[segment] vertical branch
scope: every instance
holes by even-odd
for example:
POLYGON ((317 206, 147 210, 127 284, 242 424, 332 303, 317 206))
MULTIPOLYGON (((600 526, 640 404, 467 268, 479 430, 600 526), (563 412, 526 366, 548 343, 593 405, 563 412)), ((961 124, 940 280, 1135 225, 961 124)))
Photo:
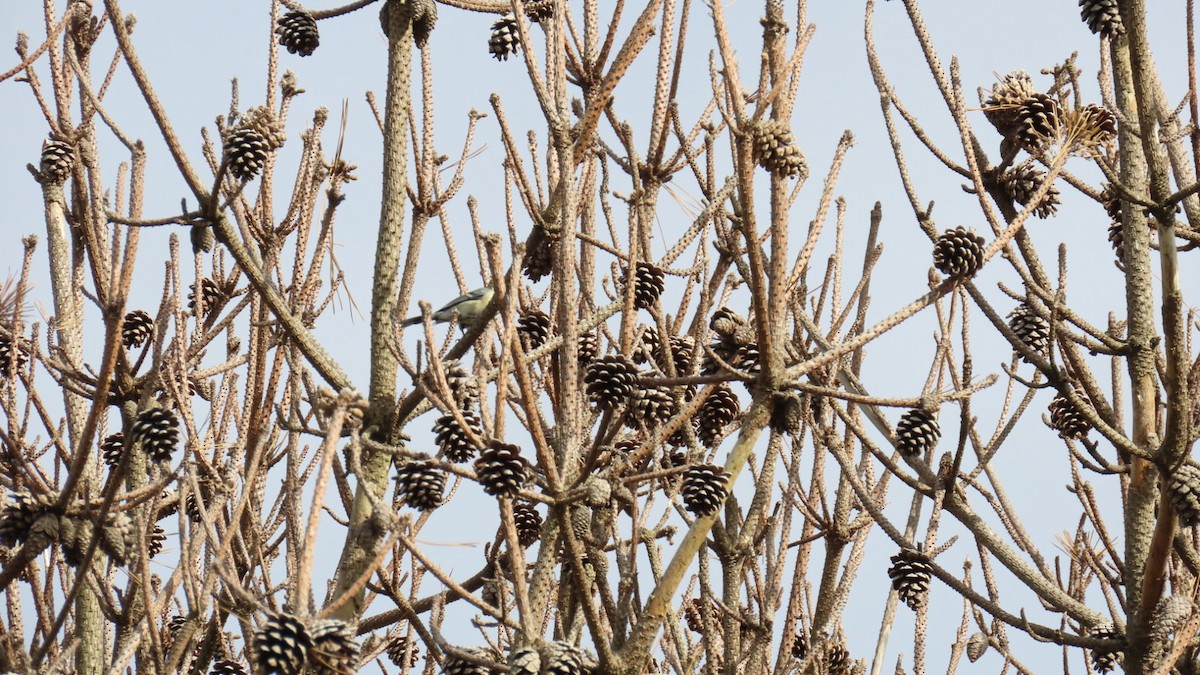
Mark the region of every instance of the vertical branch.
MULTIPOLYGON (((1162 208, 1151 209, 1157 221, 1162 299, 1163 346, 1166 358, 1167 417, 1162 439, 1157 436, 1156 386, 1153 347, 1155 324, 1148 310, 1153 302, 1149 251, 1142 246, 1149 237, 1137 209, 1122 209, 1123 232, 1126 236, 1127 300, 1129 311, 1129 343, 1134 350, 1129 359, 1133 398, 1133 441, 1144 448, 1157 446, 1164 464, 1176 465, 1184 458, 1191 444, 1187 373, 1188 369, 1173 214, 1162 208)), ((1157 495, 1154 466, 1135 459, 1126 505, 1126 577, 1129 607, 1127 633, 1129 648, 1125 654, 1132 672, 1139 672, 1148 656, 1150 621, 1164 586, 1166 561, 1175 527, 1174 511, 1165 495, 1157 495), (1154 512, 1156 500, 1160 509, 1157 519, 1154 512)), ((1138 135, 1134 138, 1122 128, 1122 178, 1141 195, 1147 190, 1153 203, 1163 204, 1170 193, 1169 164, 1160 145, 1154 91, 1149 73, 1154 69, 1145 23, 1145 4, 1140 0, 1123 0, 1118 4, 1127 35, 1117 40, 1113 50, 1114 75, 1117 79, 1117 97, 1128 119, 1137 119, 1138 135), (1148 184, 1139 184, 1148 173, 1148 184)))
POLYGON ((1187 0, 1185 12, 1186 17, 1187 64, 1188 82, 1188 101, 1191 125, 1190 138, 1193 158, 1193 167, 1200 171, 1200 90, 1198 90, 1196 72, 1197 65, 1196 52, 1194 0, 1187 0))
MULTIPOLYGON (((398 360, 391 349, 407 186, 407 142, 411 101, 412 15, 411 3, 401 0, 387 0, 382 15, 388 38, 388 74, 384 118, 383 196, 373 275, 371 322, 371 378, 366 426, 387 442, 391 441, 396 403, 395 394, 398 360)), ((386 486, 391 457, 387 452, 368 451, 363 458, 363 473, 360 477, 349 529, 330 597, 340 597, 352 587, 371 563, 382 540, 382 534, 370 500, 364 491, 381 496, 386 486)), ((344 619, 360 615, 365 589, 359 588, 351 600, 341 605, 334 616, 344 619)))
MULTIPOLYGON (((784 355, 782 346, 785 341, 786 311, 792 290, 787 267, 787 259, 789 252, 789 177, 776 172, 771 172, 770 185, 770 236, 771 240, 770 265, 767 277, 767 323, 758 318, 766 330, 774 335, 764 346, 767 359, 765 370, 770 389, 774 387, 784 366, 784 355)), ((766 53, 766 62, 771 84, 776 85, 792 75, 784 69, 786 24, 783 18, 783 0, 767 0, 766 5, 766 16, 763 20, 763 48, 766 53)), ((773 104, 772 117, 777 120, 792 110, 793 102, 785 96, 773 104)), ((755 247, 753 240, 748 240, 748 246, 755 247)), ((805 179, 801 173, 801 183, 805 179)))
MULTIPOLYGON (((57 333, 56 340, 69 364, 78 368, 82 363, 82 341, 83 313, 75 287, 71 248, 71 229, 67 219, 67 206, 62 182, 42 181, 43 214, 47 232, 47 248, 57 333)), ((87 401, 69 388, 63 388, 63 395, 67 413, 68 429, 73 439, 78 440, 87 412, 87 401)))
MULTIPOLYGON (((717 512, 708 516, 697 518, 685 536, 649 597, 637 623, 619 654, 618 668, 613 671, 622 675, 636 675, 642 672, 650 657, 650 647, 663 622, 670 614, 669 603, 704 543, 717 518, 717 512)), ((756 399, 746 414, 736 444, 727 457, 725 467, 731 476, 725 486, 728 490, 736 481, 752 451, 769 416, 769 404, 761 399, 756 399)))

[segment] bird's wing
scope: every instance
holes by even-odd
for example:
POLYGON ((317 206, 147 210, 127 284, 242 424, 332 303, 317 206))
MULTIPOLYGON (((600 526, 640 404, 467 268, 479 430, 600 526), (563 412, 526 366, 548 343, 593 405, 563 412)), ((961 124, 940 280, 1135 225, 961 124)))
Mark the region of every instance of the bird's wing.
POLYGON ((438 310, 439 313, 448 311, 464 303, 478 299, 484 296, 489 289, 483 288, 479 288, 471 291, 456 298, 448 303, 438 310))

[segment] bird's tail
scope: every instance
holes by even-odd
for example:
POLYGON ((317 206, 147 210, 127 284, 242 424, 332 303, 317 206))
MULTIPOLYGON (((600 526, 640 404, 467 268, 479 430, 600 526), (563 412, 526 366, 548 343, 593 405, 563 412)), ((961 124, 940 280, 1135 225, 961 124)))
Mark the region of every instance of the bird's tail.
POLYGON ((422 323, 422 316, 417 316, 403 320, 400 325, 403 327, 418 325, 422 323))

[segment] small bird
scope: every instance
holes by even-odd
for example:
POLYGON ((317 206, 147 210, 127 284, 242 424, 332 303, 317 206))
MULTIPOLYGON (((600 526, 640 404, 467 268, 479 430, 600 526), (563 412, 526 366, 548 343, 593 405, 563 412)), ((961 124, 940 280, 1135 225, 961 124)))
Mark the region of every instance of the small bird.
MULTIPOLYGON (((465 327, 470 327, 474 322, 488 307, 494 295, 494 290, 490 287, 483 287, 469 292, 458 297, 432 313, 431 317, 434 322, 448 322, 456 315, 459 324, 465 327)), ((423 319, 420 315, 402 321, 401 325, 406 327, 422 323, 423 319)))

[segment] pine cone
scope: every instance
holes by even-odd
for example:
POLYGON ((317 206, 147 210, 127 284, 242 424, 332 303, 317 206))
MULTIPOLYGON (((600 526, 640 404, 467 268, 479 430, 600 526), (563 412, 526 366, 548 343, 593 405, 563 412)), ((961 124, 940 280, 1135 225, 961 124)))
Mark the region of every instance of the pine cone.
POLYGON ((241 126, 252 129, 257 132, 264 140, 269 151, 277 150, 285 144, 287 138, 283 121, 275 113, 272 109, 266 106, 254 106, 245 112, 241 126))
POLYGON ((1183 464, 1174 470, 1167 484, 1168 495, 1181 524, 1186 527, 1191 527, 1200 522, 1200 469, 1190 464, 1183 464))
MULTIPOLYGON (((466 660, 447 652, 443 664, 442 675, 499 675, 488 668, 466 660)), ((494 655, 490 650, 479 647, 461 648, 457 650, 481 659, 493 659, 494 655)))
POLYGON ((27 537, 23 546, 27 548, 34 554, 40 554, 61 536, 61 519, 53 513, 45 511, 33 521, 29 528, 27 537))
POLYGON ((1030 153, 1037 154, 1058 138, 1061 122, 1061 116, 1057 101, 1047 94, 1036 93, 1024 101, 1017 113, 1018 128, 1016 138, 1017 142, 1030 153))
POLYGON ((545 344, 552 334, 552 323, 550 317, 544 312, 534 309, 521 315, 517 322, 516 330, 524 348, 527 352, 535 350, 545 344))
POLYGON ((621 439, 612 444, 612 451, 614 455, 623 458, 627 458, 630 454, 638 449, 641 445, 640 441, 635 437, 621 439))
POLYGON ((528 479, 527 461, 520 455, 520 450, 518 446, 497 441, 492 441, 475 462, 474 467, 479 482, 485 493, 494 496, 513 496, 524 484, 528 479))
POLYGON ((255 632, 253 644, 253 660, 259 672, 283 675, 299 675, 306 664, 309 649, 313 646, 313 641, 303 623, 292 615, 270 613, 255 632))
MULTIPOLYGON (((227 301, 226 293, 211 279, 205 277, 199 281, 203 305, 203 314, 212 314, 227 301)), ((199 315, 196 300, 196 285, 192 284, 187 296, 189 313, 199 315)))
POLYGON ((1191 616, 1194 610, 1194 605, 1187 594, 1175 593, 1161 599, 1156 606, 1153 618, 1152 617, 1150 635, 1153 640, 1164 641, 1172 634, 1177 632, 1191 616))
POLYGON ((694 632, 703 633, 705 629, 705 613, 707 613, 709 621, 718 626, 720 625, 720 610, 710 602, 706 602, 702 597, 691 597, 681 605, 681 613, 689 629, 694 632))
POLYGON ((1122 201, 1120 195, 1111 183, 1106 183, 1104 188, 1101 193, 1101 202, 1104 207, 1107 214, 1111 220, 1117 221, 1121 221, 1121 209, 1122 201))
POLYGON ((83 555, 90 543, 94 533, 94 525, 88 520, 63 515, 59 520, 59 543, 61 547, 63 559, 69 566, 76 567, 82 562, 83 555))
POLYGON ((934 413, 923 408, 913 408, 903 414, 897 423, 895 433, 897 441, 896 448, 903 455, 911 457, 920 457, 927 450, 935 447, 941 435, 941 430, 934 413))
POLYGON ((43 141, 39 170, 44 180, 51 184, 62 184, 71 174, 74 162, 74 150, 71 144, 61 141, 48 139, 43 141))
POLYGON ((131 427, 131 438, 133 444, 141 443, 141 447, 151 461, 160 462, 169 462, 179 443, 179 419, 171 409, 155 406, 139 412, 131 427))
POLYGON ((29 343, 23 338, 13 339, 0 331, 0 376, 5 380, 11 378, 15 371, 21 370, 28 361, 29 343))
POLYGON ((772 407, 769 422, 770 428, 774 433, 797 435, 801 432, 805 420, 806 406, 803 398, 795 391, 787 390, 778 393, 772 397, 772 407))
POLYGON ((990 95, 984 102, 983 110, 985 115, 1001 135, 1007 137, 1019 129, 1019 111, 1024 102, 1036 93, 1032 79, 1026 71, 1014 71, 1005 76, 1001 81, 992 86, 990 95))
POLYGON ((212 482, 212 478, 206 475, 201 477, 198 481, 199 491, 190 491, 187 495, 184 501, 184 511, 189 520, 196 523, 202 522, 203 518, 203 513, 200 507, 203 506, 205 511, 209 511, 213 495, 212 482))
MULTIPOLYGON (((677 376, 690 374, 695 360, 695 340, 689 335, 670 335, 667 341, 671 363, 677 376)), ((640 363, 646 362, 650 357, 666 373, 667 355, 664 351, 664 345, 657 329, 647 326, 642 332, 640 338, 641 348, 636 350, 633 356, 635 362, 640 363)))
POLYGON ((221 660, 213 663, 208 675, 248 675, 246 668, 239 662, 231 660, 221 660))
POLYGON ((651 429, 667 421, 672 417, 675 406, 672 397, 666 390, 655 387, 639 387, 634 392, 625 418, 626 424, 634 428, 651 429))
MULTIPOLYGON (((1062 438, 1069 439, 1075 439, 1084 438, 1091 426, 1079 409, 1075 407, 1065 395, 1060 392, 1049 404, 1050 424, 1051 428, 1057 431, 1062 438)), ((1086 399, 1086 395, 1081 388, 1076 387, 1075 391, 1078 396, 1086 399)))
POLYGON ((356 639, 353 627, 344 621, 333 619, 320 619, 312 622, 308 629, 311 640, 311 645, 308 651, 309 672, 324 675, 338 675, 357 672, 357 663, 359 659, 360 647, 356 639))
POLYGON ((757 164, 776 176, 806 179, 808 171, 807 164, 802 151, 794 141, 792 134, 786 122, 775 119, 765 119, 754 125, 751 130, 752 155, 757 164))
POLYGON ((99 449, 104 462, 107 466, 116 466, 119 462, 124 451, 124 433, 118 432, 106 437, 100 444, 99 449))
POLYGON ((586 333, 579 335, 577 350, 578 359, 581 364, 588 364, 595 360, 599 354, 599 337, 594 333, 586 333))
POLYGON ((827 402, 826 397, 817 395, 812 395, 808 397, 808 406, 809 412, 812 416, 815 423, 820 425, 824 421, 826 413, 827 402))
POLYGON ((166 532, 160 525, 154 524, 151 531, 147 536, 147 557, 152 558, 162 551, 162 549, 167 539, 166 532))
POLYGON ((825 656, 826 670, 829 675, 852 675, 854 663, 849 652, 843 643, 840 640, 829 644, 825 656))
MULTIPOLYGON (((445 414, 436 421, 433 430, 436 436, 436 441, 441 451, 450 461, 458 463, 465 462, 471 459, 479 449, 464 432, 456 418, 451 414, 445 414)), ((462 416, 468 427, 476 437, 481 437, 483 433, 482 426, 477 416, 466 410, 462 410, 462 416)))
POLYGON ((319 45, 319 34, 315 20, 310 14, 300 11, 289 12, 289 13, 278 19, 275 32, 279 37, 279 44, 287 49, 288 53, 299 54, 302 58, 311 55, 319 45))
POLYGON ((1008 316, 1008 325, 1025 346, 1039 355, 1047 354, 1050 342, 1050 326, 1048 321, 1039 315, 1026 303, 1021 303, 1008 316))
POLYGON ((933 252, 934 266, 943 273, 952 278, 969 278, 975 275, 983 264, 984 238, 960 226, 952 230, 948 230, 938 237, 935 243, 933 252))
POLYGON ((621 355, 611 355, 599 358, 588 365, 584 378, 586 389, 589 399, 603 409, 608 410, 616 409, 626 402, 634 390, 636 372, 633 365, 621 355))
POLYGON ((197 222, 192 224, 189 230, 189 236, 194 254, 198 254, 211 252, 215 241, 215 236, 213 232, 212 226, 205 222, 197 222))
POLYGON ((799 661, 803 661, 808 654, 809 646, 807 637, 802 629, 797 629, 793 637, 791 649, 791 653, 794 658, 799 661))
POLYGON ((53 501, 33 496, 29 491, 19 491, 11 494, 0 511, 0 545, 14 547, 28 539, 35 524, 42 516, 48 514, 53 501))
POLYGON ((417 510, 426 511, 434 509, 441 505, 446 481, 446 473, 435 466, 433 462, 426 460, 410 460, 399 466, 396 477, 401 495, 407 505, 417 510))
POLYGON ((581 675, 583 670, 584 655, 581 649, 569 643, 557 641, 548 643, 542 649, 542 662, 544 675, 581 675))
POLYGON ((708 516, 715 513, 728 494, 725 485, 729 478, 729 474, 721 467, 715 465, 703 464, 688 468, 683 475, 682 494, 686 509, 698 517, 708 516))
POLYGON ((639 262, 636 266, 633 295, 634 295, 634 308, 639 309, 646 309, 652 307, 659 298, 665 287, 665 274, 661 268, 646 262, 639 262))
POLYGON ((415 45, 419 48, 424 48, 427 44, 432 32, 435 28, 438 17, 437 3, 433 0, 414 0, 412 6, 413 15, 412 20, 412 32, 415 45))
POLYGON ((537 648, 531 645, 525 645, 514 648, 509 655, 507 661, 509 675, 539 675, 542 671, 542 658, 537 648))
POLYGON ((170 643, 174 642, 178 639, 181 632, 186 625, 188 620, 186 616, 175 614, 168 618, 164 626, 164 631, 168 640, 166 645, 168 652, 170 648, 170 643))
POLYGON ((639 332, 632 356, 634 362, 640 364, 645 363, 660 354, 662 350, 662 341, 657 329, 649 326, 639 326, 639 332))
POLYGON ((139 542, 131 519, 123 512, 108 513, 101 531, 101 535, 98 543, 101 550, 117 565, 125 565, 130 559, 139 542))
MULTIPOLYGON (((676 376, 685 376, 691 374, 695 360, 696 351, 695 339, 688 335, 671 336, 668 341, 670 348, 671 357, 676 376)), ((657 355, 661 364, 663 362, 662 355, 657 355)))
POLYGON ((981 632, 975 632, 968 638, 965 651, 968 658, 971 663, 977 662, 987 650, 989 645, 987 637, 981 632))
POLYGON ((490 53, 498 60, 506 61, 510 55, 519 52, 521 47, 517 22, 513 15, 506 15, 493 23, 488 44, 490 53))
POLYGON ((450 392, 460 409, 466 410, 474 407, 479 402, 479 388, 473 376, 463 366, 459 360, 450 360, 443 363, 445 371, 444 375, 450 392))
POLYGON ((162 520, 178 512, 179 501, 177 492, 164 490, 161 494, 158 503, 158 510, 155 516, 155 520, 162 520))
POLYGON ((248 675, 249 671, 242 663, 233 660, 223 659, 214 661, 208 675, 248 675))
POLYGON ((127 349, 141 347, 153 333, 155 327, 153 317, 141 310, 135 310, 125 315, 122 328, 122 342, 127 349))
POLYGON ((1113 221, 1108 228, 1108 240, 1116 255, 1118 262, 1123 263, 1125 255, 1125 250, 1123 232, 1123 224, 1119 221, 1113 221))
POLYGON ((588 505, 577 505, 570 510, 570 520, 571 530, 577 540, 582 542, 586 542, 590 540, 591 534, 591 527, 593 511, 588 505))
POLYGON ((889 577, 892 581, 892 587, 898 592, 899 598, 915 611, 926 603, 930 585, 932 570, 928 557, 923 553, 909 549, 902 549, 898 554, 891 557, 892 566, 888 570, 889 577))
POLYGON ((696 416, 697 422, 696 432, 699 439, 706 447, 715 447, 724 436, 724 428, 738 419, 740 412, 740 403, 736 395, 727 384, 722 383, 714 386, 708 397, 701 406, 696 416))
POLYGON ((664 453, 662 460, 663 468, 679 468, 687 465, 688 461, 687 452, 681 449, 675 449, 667 453, 664 453))
POLYGON ((710 329, 722 339, 733 340, 741 328, 746 325, 746 319, 727 307, 723 306, 715 311, 710 318, 709 325, 710 329))
POLYGON ((1081 9, 1081 17, 1092 32, 1110 39, 1123 34, 1125 30, 1119 14, 1116 0, 1080 0, 1079 5, 1081 9))
MULTIPOLYGON (((1001 179, 1003 188, 1012 200, 1023 206, 1028 206, 1034 194, 1044 181, 1045 173, 1032 164, 1024 163, 1006 174, 1001 179)), ((1039 218, 1044 219, 1055 214, 1060 203, 1060 193, 1056 186, 1051 186, 1045 196, 1033 209, 1033 213, 1039 218)))
POLYGON ((386 652, 387 655, 394 665, 401 668, 413 668, 419 662, 420 652, 416 645, 411 643, 406 634, 400 634, 390 640, 386 652))
POLYGON ((553 18, 555 6, 555 0, 533 0, 525 5, 525 10, 527 18, 534 23, 540 23, 545 20, 553 18))
POLYGON ((230 173, 238 180, 245 181, 252 179, 257 176, 265 164, 268 156, 269 148, 267 140, 257 131, 250 127, 239 127, 230 132, 224 144, 224 158, 230 173))
POLYGON ((733 365, 743 371, 752 375, 756 375, 761 371, 760 354, 756 343, 749 343, 739 346, 736 352, 733 365))
POLYGON ((525 501, 516 501, 513 506, 513 515, 519 543, 523 547, 528 547, 537 541, 540 537, 540 530, 543 520, 541 516, 532 503, 525 501))
MULTIPOLYGON (((1119 661, 1121 650, 1111 651, 1091 650, 1092 665, 1097 672, 1104 673, 1110 672, 1115 668, 1119 661)), ((1113 624, 1105 623, 1092 627, 1088 632, 1091 637, 1119 640, 1123 640, 1124 636, 1118 632, 1113 624)))
MULTIPOLYGON (((557 239, 543 234, 537 238, 522 260, 522 274, 532 282, 536 282, 551 274, 553 270, 555 251, 557 239)), ((532 4, 526 3, 527 13, 532 4)), ((552 0, 541 0, 545 2, 552 2, 552 0)))
POLYGON ((1084 156, 1097 154, 1101 148, 1110 144, 1115 138, 1117 130, 1116 116, 1103 106, 1088 103, 1068 113, 1065 123, 1067 137, 1072 144, 1071 151, 1084 156))

